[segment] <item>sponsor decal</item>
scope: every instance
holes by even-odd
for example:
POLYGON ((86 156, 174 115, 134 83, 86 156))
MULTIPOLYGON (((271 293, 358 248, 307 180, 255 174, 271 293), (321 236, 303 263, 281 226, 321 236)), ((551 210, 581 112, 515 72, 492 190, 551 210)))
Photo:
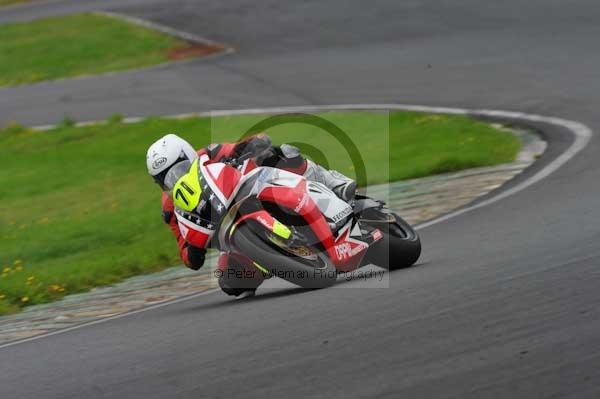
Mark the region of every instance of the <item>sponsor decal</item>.
POLYGON ((167 163, 167 159, 166 157, 162 157, 157 159, 153 162, 152 167, 154 169, 158 169, 165 165, 166 161, 167 163))
POLYGON ((264 226, 268 229, 272 231, 273 229, 273 225, 269 223, 269 221, 262 217, 263 216, 259 216, 261 215, 257 216, 257 220, 264 226))
POLYGON ((350 215, 352 212, 352 208, 350 207, 345 207, 342 211, 332 217, 331 219, 336 223, 350 215))
POLYGON ((341 260, 353 257, 360 252, 366 247, 362 245, 356 245, 353 249, 350 243, 345 242, 335 246, 335 250, 338 260, 341 260))

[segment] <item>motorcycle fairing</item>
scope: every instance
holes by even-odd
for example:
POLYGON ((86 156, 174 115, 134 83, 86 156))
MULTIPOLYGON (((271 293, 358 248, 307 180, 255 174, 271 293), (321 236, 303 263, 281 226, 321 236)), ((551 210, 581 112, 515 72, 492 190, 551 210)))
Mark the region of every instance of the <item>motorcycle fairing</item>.
POLYGON ((206 154, 200 156, 200 178, 202 183, 209 188, 214 197, 227 208, 230 204, 239 186, 239 183, 242 176, 241 172, 229 165, 222 163, 212 163, 206 154))
POLYGON ((235 224, 231 228, 229 234, 230 237, 238 226, 242 223, 248 220, 253 220, 261 224, 264 228, 280 237, 281 238, 286 239, 290 238, 292 233, 290 229, 282 223, 272 216, 265 210, 260 210, 243 216, 237 220, 235 224))
POLYGON ((345 231, 335 240, 329 225, 315 202, 310 195, 307 188, 307 181, 303 178, 299 177, 298 182, 296 186, 282 186, 272 185, 278 181, 275 180, 261 190, 258 196, 258 200, 273 202, 290 210, 303 217, 317 238, 322 244, 337 269, 341 271, 349 271, 357 268, 364 255, 368 245, 354 238, 350 237, 350 228, 353 222, 349 221, 345 231))
POLYGON ((289 228, 278 221, 264 210, 243 216, 240 220, 233 220, 240 205, 247 199, 256 197, 260 201, 272 202, 293 212, 304 218, 338 270, 349 271, 358 267, 369 245, 362 236, 360 227, 356 221, 348 218, 351 214, 351 207, 336 196, 328 189, 312 182, 307 182, 304 177, 290 172, 268 167, 257 167, 250 161, 246 161, 240 168, 243 172, 226 164, 220 163, 211 163, 207 156, 203 155, 200 159, 200 179, 202 188, 213 209, 217 211, 220 220, 213 225, 203 225, 201 219, 195 221, 183 212, 176 213, 181 232, 191 245, 203 247, 211 240, 217 225, 221 224, 222 233, 229 230, 229 234, 219 237, 219 243, 227 244, 229 238, 237 225, 244 220, 254 219, 265 228, 286 237, 289 228), (334 235, 326 217, 338 225, 347 221, 334 237, 334 235), (315 199, 323 202, 320 208, 315 199), (309 192, 311 188, 319 193, 309 192))
POLYGON ((335 193, 323 184, 318 182, 311 181, 307 181, 307 185, 308 191, 311 197, 315 202, 329 223, 335 226, 334 231, 336 231, 343 226, 348 219, 353 213, 352 206, 338 197, 335 193))

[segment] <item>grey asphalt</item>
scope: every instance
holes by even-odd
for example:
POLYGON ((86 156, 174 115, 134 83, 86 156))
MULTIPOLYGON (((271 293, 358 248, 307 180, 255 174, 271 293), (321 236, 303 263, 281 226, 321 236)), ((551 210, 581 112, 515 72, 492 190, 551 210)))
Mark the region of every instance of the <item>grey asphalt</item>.
MULTIPOLYGON (((600 394, 600 233, 598 140, 594 139, 583 152, 550 177, 512 197, 421 231, 425 251, 419 266, 393 273, 390 289, 360 289, 351 287, 310 292, 287 290, 266 293, 250 301, 232 301, 218 293, 0 350, 0 398, 89 398, 252 397, 535 398, 598 398, 600 394)), ((504 109, 559 116, 581 121, 596 131, 600 125, 600 53, 598 49, 600 3, 592 0, 425 1, 265 2, 143 1, 139 0, 99 1, 74 0, 0 10, 0 23, 48 15, 102 8, 140 16, 232 45, 238 52, 225 57, 187 62, 139 72, 0 89, 0 124, 12 120, 33 124, 55 123, 67 114, 81 120, 103 118, 117 111, 132 116, 234 108, 307 104, 389 102, 504 109)), ((539 167, 570 145, 564 131, 541 125, 551 144, 539 167)))

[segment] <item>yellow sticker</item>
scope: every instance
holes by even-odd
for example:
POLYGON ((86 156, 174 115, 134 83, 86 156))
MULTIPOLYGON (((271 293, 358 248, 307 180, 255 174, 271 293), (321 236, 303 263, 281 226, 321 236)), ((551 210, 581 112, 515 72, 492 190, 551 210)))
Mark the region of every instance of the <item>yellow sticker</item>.
POLYGON ((279 236, 285 239, 289 238, 291 234, 291 230, 286 226, 277 220, 275 218, 273 225, 273 232, 279 236))
POLYGON ((202 191, 200 185, 198 166, 198 160, 195 160, 192 164, 189 172, 181 177, 174 186, 172 194, 174 204, 179 208, 190 212, 196 209, 200 201, 202 191))

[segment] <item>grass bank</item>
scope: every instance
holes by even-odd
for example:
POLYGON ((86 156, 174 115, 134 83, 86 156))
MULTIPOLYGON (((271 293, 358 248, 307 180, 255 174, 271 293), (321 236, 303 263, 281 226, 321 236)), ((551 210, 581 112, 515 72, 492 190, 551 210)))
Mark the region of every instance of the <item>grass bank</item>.
POLYGON ((87 13, 41 19, 30 22, 0 25, 0 86, 8 86, 53 79, 95 74, 149 66, 180 58, 180 54, 199 55, 194 51, 189 51, 190 45, 178 39, 153 30, 103 15, 87 13))
MULTIPOLYGON (((70 122, 48 132, 37 132, 16 125, 0 130, 1 169, 0 182, 0 314, 16 311, 24 306, 56 300, 69 293, 81 292, 96 286, 113 283, 133 275, 152 272, 179 263, 176 245, 160 216, 160 192, 145 171, 145 151, 151 143, 167 132, 176 132, 199 148, 213 141, 235 140, 250 126, 261 120, 265 116, 238 116, 215 118, 194 118, 179 120, 152 118, 133 124, 123 124, 117 116, 102 124, 75 128, 70 122)), ((512 135, 484 123, 461 116, 430 115, 404 112, 391 113, 389 119, 384 113, 336 112, 319 115, 342 129, 359 149, 368 173, 366 183, 378 183, 513 161, 521 143, 512 135)), ((323 154, 330 166, 354 177, 355 168, 345 149, 317 127, 294 123, 267 130, 276 143, 290 142, 309 144, 308 150, 316 159, 323 154)))
POLYGON ((5 6, 18 4, 34 1, 36 0, 0 0, 0 7, 5 6))

